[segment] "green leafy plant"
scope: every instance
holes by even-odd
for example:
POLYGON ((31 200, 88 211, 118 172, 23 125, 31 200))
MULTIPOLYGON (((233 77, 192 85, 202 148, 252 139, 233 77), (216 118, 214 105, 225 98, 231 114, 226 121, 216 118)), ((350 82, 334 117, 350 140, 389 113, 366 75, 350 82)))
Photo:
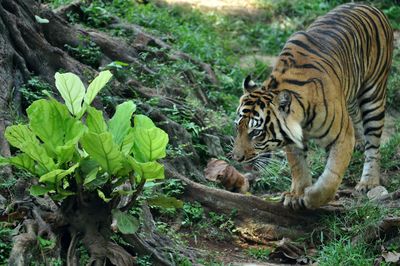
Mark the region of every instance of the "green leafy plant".
POLYGON ((50 84, 43 81, 37 76, 31 76, 31 77, 19 90, 22 94, 24 100, 22 103, 22 108, 25 109, 36 100, 37 100, 41 99, 45 97, 45 93, 42 91, 51 91, 52 89, 51 85, 50 84))
POLYGON ((183 193, 185 185, 185 183, 179 179, 175 179, 171 178, 166 180, 165 181, 162 186, 162 190, 165 195, 168 196, 173 196, 173 197, 181 195, 183 193))
POLYGON ((87 6, 81 5, 81 9, 83 13, 83 17, 81 19, 82 22, 91 27, 98 28, 106 27, 109 23, 111 20, 111 18, 108 13, 104 8, 104 3, 103 5, 102 1, 98 1, 95 3, 91 3, 87 6))
POLYGON ((274 249, 259 247, 261 248, 255 248, 251 247, 248 249, 244 250, 244 253, 253 257, 257 259, 261 259, 262 260, 267 261, 269 260, 268 256, 273 250, 274 249))
POLYGON ((151 260, 151 256, 149 255, 143 255, 145 256, 141 256, 137 258, 137 265, 144 266, 149 266, 153 265, 152 261, 151 260))
MULTIPOLYGON (((19 154, 9 158, 0 158, 0 164, 10 164, 27 171, 38 179, 39 184, 31 186, 30 191, 31 195, 38 196, 48 193, 54 200, 61 200, 71 197, 77 197, 83 191, 95 193, 106 203, 125 194, 135 194, 135 198, 141 191, 146 181, 164 178, 164 167, 155 160, 165 157, 168 140, 168 135, 162 130, 156 127, 149 117, 142 115, 134 115, 134 127, 131 126, 131 118, 136 109, 135 104, 130 100, 117 106, 115 114, 107 123, 104 119, 102 112, 90 106, 95 97, 98 93, 110 79, 112 75, 109 71, 103 71, 96 77, 86 89, 79 77, 71 73, 55 74, 56 86, 65 102, 61 103, 52 98, 34 101, 27 110, 29 125, 13 125, 6 129, 5 136, 12 146, 20 150, 19 154), (128 179, 131 183, 133 189, 126 191, 118 187, 128 179), (81 118, 87 113, 86 120, 81 118)), ((117 219, 119 228, 122 233, 134 233, 138 227, 138 220, 116 208, 113 212, 117 219)))
POLYGON ((209 212, 210 220, 212 225, 216 226, 221 230, 226 231, 230 233, 234 233, 235 231, 235 224, 233 220, 234 217, 237 216, 237 210, 233 209, 229 215, 223 214, 218 214, 214 212, 209 212))
POLYGON ((80 37, 80 38, 83 43, 78 45, 77 47, 73 47, 67 44, 64 45, 70 55, 76 59, 82 62, 95 68, 98 68, 100 64, 100 58, 102 55, 102 53, 99 46, 97 46, 95 42, 91 41, 88 35, 86 38, 80 37))
POLYGON ((202 208, 200 203, 198 202, 190 203, 188 202, 183 205, 183 212, 185 219, 186 220, 182 221, 182 225, 189 226, 200 226, 201 222, 205 219, 204 213, 204 209, 202 208))
POLYGON ((5 226, 7 224, 5 223, 0 223, 0 265, 4 265, 6 264, 8 260, 9 254, 11 251, 11 241, 12 243, 11 237, 13 230, 5 226))

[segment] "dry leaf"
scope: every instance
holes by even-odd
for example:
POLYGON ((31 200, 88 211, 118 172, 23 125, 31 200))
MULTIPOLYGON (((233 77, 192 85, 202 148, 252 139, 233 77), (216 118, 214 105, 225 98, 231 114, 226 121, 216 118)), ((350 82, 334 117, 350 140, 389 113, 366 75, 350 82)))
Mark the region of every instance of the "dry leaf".
POLYGON ((207 168, 204 170, 205 174, 205 178, 211 181, 220 183, 228 190, 233 192, 237 192, 245 194, 249 188, 249 182, 247 178, 236 170, 234 167, 225 161, 213 158, 208 162, 207 168))
POLYGON ((395 263, 396 264, 400 262, 400 253, 396 253, 388 251, 384 251, 382 254, 382 256, 385 260, 385 262, 395 263))

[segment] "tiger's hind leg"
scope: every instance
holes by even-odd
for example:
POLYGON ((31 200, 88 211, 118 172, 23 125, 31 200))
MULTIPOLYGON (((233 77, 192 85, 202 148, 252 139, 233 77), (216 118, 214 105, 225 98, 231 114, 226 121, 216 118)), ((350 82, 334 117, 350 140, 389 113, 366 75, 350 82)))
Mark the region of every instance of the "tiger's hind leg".
POLYGON ((366 192, 374 187, 379 185, 380 173, 380 145, 381 137, 384 125, 385 109, 384 111, 385 97, 385 91, 386 81, 382 81, 382 82, 365 89, 364 93, 362 93, 359 99, 364 131, 365 145, 365 153, 364 151, 365 158, 361 180, 356 186, 356 190, 362 192, 366 192))

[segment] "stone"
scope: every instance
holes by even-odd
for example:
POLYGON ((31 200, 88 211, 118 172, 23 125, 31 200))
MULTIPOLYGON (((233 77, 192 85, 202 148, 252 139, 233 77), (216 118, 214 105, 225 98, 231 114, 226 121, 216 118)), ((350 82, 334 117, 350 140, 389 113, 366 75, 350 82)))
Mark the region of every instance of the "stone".
POLYGON ((367 194, 367 196, 371 201, 378 200, 384 196, 388 194, 388 192, 385 187, 381 186, 378 186, 370 190, 367 194))

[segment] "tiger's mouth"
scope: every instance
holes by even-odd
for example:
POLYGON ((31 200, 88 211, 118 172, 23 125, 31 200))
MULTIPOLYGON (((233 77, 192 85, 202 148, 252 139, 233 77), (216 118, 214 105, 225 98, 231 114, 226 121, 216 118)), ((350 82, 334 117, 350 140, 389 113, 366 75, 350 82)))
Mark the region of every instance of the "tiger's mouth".
POLYGON ((252 172, 250 171, 254 171, 254 165, 252 164, 244 164, 242 165, 244 169, 244 170, 252 172))
POLYGON ((247 171, 257 171, 262 170, 266 168, 270 161, 271 154, 269 153, 264 153, 256 156, 243 162, 242 163, 242 167, 247 171))

